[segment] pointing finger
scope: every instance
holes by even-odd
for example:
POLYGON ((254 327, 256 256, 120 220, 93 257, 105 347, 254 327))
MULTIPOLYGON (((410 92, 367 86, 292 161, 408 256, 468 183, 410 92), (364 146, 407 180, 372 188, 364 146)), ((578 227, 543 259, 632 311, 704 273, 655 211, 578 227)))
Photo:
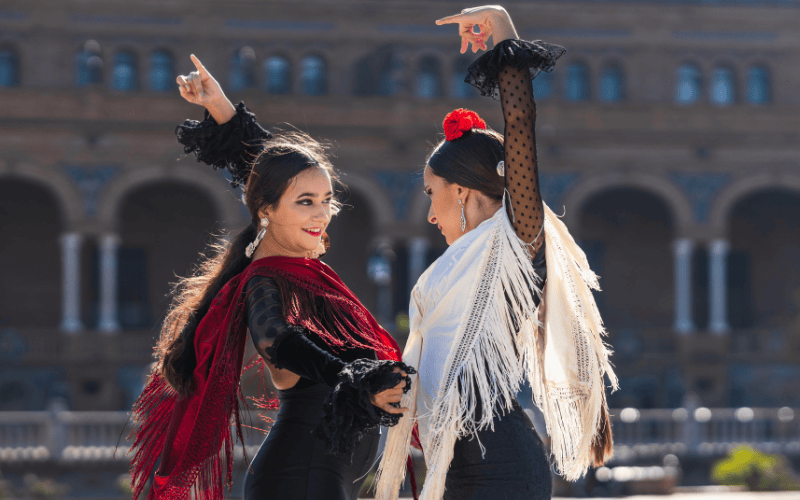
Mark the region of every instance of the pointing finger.
POLYGON ((465 14, 457 14, 449 16, 436 20, 436 24, 439 25, 458 23, 460 24, 462 21, 466 21, 465 14))
POLYGON ((190 57, 195 66, 200 74, 203 76, 209 76, 208 72, 204 66, 197 57, 193 54, 191 54, 190 57))

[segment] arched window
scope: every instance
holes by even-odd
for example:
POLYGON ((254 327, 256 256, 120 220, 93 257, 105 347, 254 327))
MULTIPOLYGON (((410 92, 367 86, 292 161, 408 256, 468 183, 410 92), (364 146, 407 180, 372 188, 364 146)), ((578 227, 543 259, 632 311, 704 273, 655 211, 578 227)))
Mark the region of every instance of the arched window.
POLYGON ((101 83, 102 79, 103 61, 100 55, 100 47, 99 43, 93 40, 89 40, 84 45, 82 50, 76 55, 74 60, 75 70, 75 85, 79 87, 94 84, 101 83))
POLYGON ((319 56, 311 55, 303 58, 300 64, 300 82, 301 92, 306 95, 324 95, 327 91, 327 70, 325 61, 319 56))
POLYGON ((264 90, 272 94, 288 94, 291 90, 291 69, 289 61, 285 57, 279 56, 271 56, 265 60, 263 64, 264 76, 264 90))
POLYGON ((379 95, 386 96, 393 96, 399 94, 407 89, 406 82, 407 72, 408 74, 406 63, 403 57, 392 49, 389 54, 384 56, 384 58, 380 65, 379 76, 377 82, 377 90, 379 95))
POLYGON ((700 69, 693 64, 685 63, 678 68, 676 76, 675 101, 682 104, 690 104, 699 100, 701 96, 701 85, 702 81, 700 69))
POLYGON ((755 104, 761 104, 771 102, 770 81, 770 76, 767 68, 760 66, 753 66, 748 70, 747 79, 747 96, 748 102, 755 104))
POLYGON ((230 75, 230 86, 231 90, 236 91, 251 88, 255 85, 255 76, 256 58, 254 48, 246 46, 235 52, 231 60, 230 75))
POLYGON ((569 101, 577 102, 589 100, 589 72, 587 66, 582 63, 573 63, 567 66, 565 84, 565 99, 569 101))
POLYGON ((734 103, 735 99, 735 74, 732 68, 724 66, 718 66, 712 71, 709 93, 709 97, 711 102, 717 105, 724 106, 734 103))
POLYGON ((441 76, 440 65, 438 59, 431 56, 427 56, 422 59, 419 64, 419 70, 416 76, 415 93, 416 97, 429 98, 435 98, 441 96, 441 76))
POLYGON ((354 95, 361 96, 371 96, 377 94, 376 76, 373 71, 373 58, 369 55, 362 58, 356 62, 354 73, 353 89, 354 95))
POLYGON ((12 87, 18 85, 19 81, 19 63, 16 51, 10 48, 0 49, 0 87, 12 87))
POLYGON ((164 92, 172 90, 175 85, 174 78, 174 64, 172 55, 164 49, 151 53, 150 60, 149 77, 151 90, 164 92))
POLYGON ((460 99, 466 99, 475 97, 479 95, 479 93, 475 87, 465 82, 468 68, 474 59, 470 57, 461 57, 455 61, 451 83, 451 94, 453 98, 460 99))
POLYGON ((622 101, 625 96, 625 84, 624 75, 621 68, 615 65, 609 65, 603 68, 600 77, 599 99, 604 102, 615 102, 622 101))
POLYGON ((136 55, 130 52, 125 51, 121 52, 117 52, 114 57, 112 77, 112 89, 123 91, 132 91, 136 89, 138 76, 136 60, 136 55))

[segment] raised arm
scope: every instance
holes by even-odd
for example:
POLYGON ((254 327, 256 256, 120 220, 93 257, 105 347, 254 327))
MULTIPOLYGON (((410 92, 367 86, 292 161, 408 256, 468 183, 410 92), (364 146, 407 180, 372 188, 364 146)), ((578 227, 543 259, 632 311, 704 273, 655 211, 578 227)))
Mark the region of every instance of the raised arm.
POLYGON ((187 120, 176 128, 177 141, 182 144, 186 154, 194 153, 198 161, 211 165, 216 169, 225 168, 232 174, 232 185, 235 187, 246 180, 240 174, 248 171, 247 166, 253 162, 263 149, 264 142, 272 137, 271 133, 259 125, 255 115, 248 110, 241 101, 236 107, 226 97, 219 84, 197 58, 192 54, 191 59, 198 69, 187 76, 176 77, 181 96, 189 102, 206 107, 203 121, 187 120))
POLYGON ((561 47, 537 42, 526 42, 519 39, 510 17, 501 6, 484 6, 464 10, 461 14, 439 20, 436 24, 459 23, 462 40, 462 53, 466 51, 468 44, 472 43, 474 53, 479 49, 487 50, 485 43, 491 35, 496 45, 471 65, 466 81, 479 89, 483 95, 493 96, 501 101, 504 119, 504 153, 505 183, 510 196, 510 210, 515 231, 518 237, 532 245, 532 257, 539 257, 544 240, 542 234, 544 222, 542 198, 540 193, 535 135, 536 108, 532 88, 532 79, 541 71, 552 71, 556 59, 566 51, 561 47), (481 28, 480 33, 474 33, 472 27, 477 24, 481 28))
POLYGON ((541 236, 544 224, 543 205, 539 185, 535 131, 536 110, 529 73, 527 69, 517 69, 507 65, 499 74, 499 86, 505 125, 504 133, 505 185, 510 195, 513 218, 512 223, 518 237, 533 247, 533 254, 538 254, 544 240, 541 236))

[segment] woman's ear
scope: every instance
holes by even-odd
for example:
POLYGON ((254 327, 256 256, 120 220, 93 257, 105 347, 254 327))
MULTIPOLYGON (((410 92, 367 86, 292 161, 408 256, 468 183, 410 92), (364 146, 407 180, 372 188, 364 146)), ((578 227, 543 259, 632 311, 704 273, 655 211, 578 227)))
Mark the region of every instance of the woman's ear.
POLYGON ((456 193, 459 199, 461 199, 464 204, 466 204, 470 194, 471 190, 462 186, 457 186, 457 193, 456 193))

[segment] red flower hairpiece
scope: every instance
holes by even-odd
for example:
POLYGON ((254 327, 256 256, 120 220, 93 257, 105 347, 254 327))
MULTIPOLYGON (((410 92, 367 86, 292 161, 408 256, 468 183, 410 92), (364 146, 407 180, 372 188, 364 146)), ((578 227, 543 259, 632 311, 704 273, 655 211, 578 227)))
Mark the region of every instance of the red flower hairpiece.
POLYGON ((461 108, 449 113, 444 120, 443 125, 446 141, 452 141, 461 137, 464 133, 474 128, 482 129, 486 130, 486 124, 484 120, 479 117, 476 112, 461 108))

